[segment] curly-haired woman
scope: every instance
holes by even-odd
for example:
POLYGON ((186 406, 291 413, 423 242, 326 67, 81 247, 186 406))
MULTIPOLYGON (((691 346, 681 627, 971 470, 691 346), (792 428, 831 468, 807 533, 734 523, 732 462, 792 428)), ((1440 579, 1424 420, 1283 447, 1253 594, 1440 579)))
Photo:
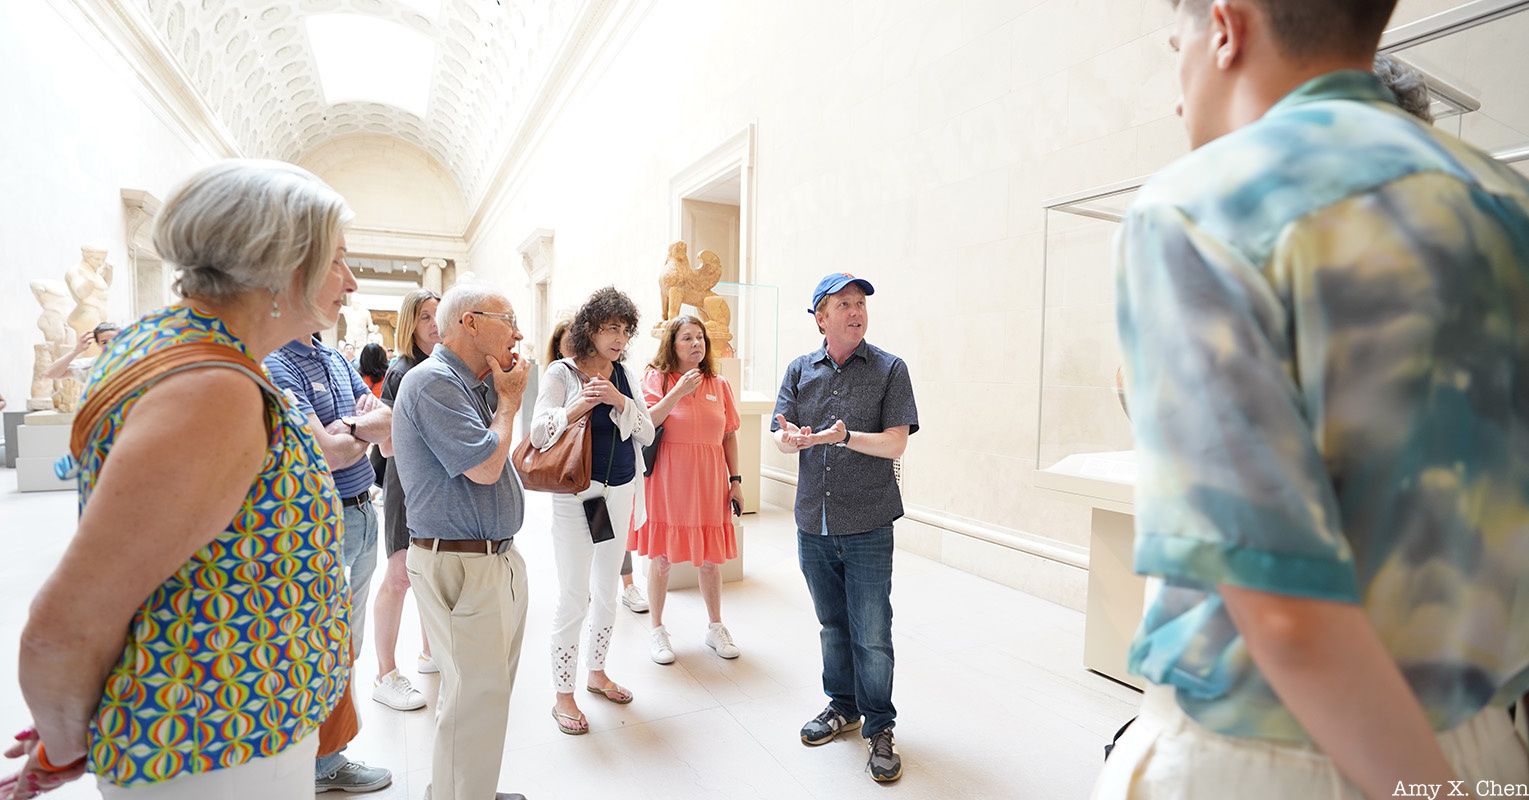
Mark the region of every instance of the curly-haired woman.
POLYGON ((652 443, 655 432, 645 404, 637 397, 638 381, 621 362, 639 320, 633 300, 612 287, 596 291, 577 313, 568 330, 569 349, 573 356, 551 363, 543 377, 530 430, 532 445, 546 450, 574 423, 588 413, 591 440, 591 483, 583 493, 554 495, 553 545, 560 589, 553 625, 551 654, 556 701, 552 713, 561 731, 572 736, 587 733, 590 725, 574 699, 580 636, 591 603, 587 690, 618 704, 630 703, 633 695, 606 676, 604 665, 614 626, 617 580, 630 527, 646 520, 641 446, 652 443), (603 497, 616 536, 594 543, 583 501, 603 497))

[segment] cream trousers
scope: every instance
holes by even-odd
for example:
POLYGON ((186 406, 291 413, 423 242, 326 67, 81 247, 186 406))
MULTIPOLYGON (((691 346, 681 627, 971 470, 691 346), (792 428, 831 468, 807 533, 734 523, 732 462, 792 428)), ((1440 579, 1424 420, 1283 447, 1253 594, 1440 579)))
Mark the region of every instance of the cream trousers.
POLYGON ((497 555, 437 552, 411 544, 407 551, 406 567, 442 679, 436 710, 430 796, 433 800, 485 800, 495 795, 504 753, 510 698, 520 658, 528 600, 526 565, 514 546, 497 555))
MULTIPOLYGON (((1198 725, 1178 707, 1171 687, 1155 686, 1148 689, 1139 717, 1119 740, 1101 773, 1093 793, 1094 800, 1286 800, 1363 800, 1363 795, 1341 775, 1332 760, 1313 747, 1283 744, 1222 735, 1198 725)), ((1443 751, 1469 791, 1482 784, 1529 785, 1529 751, 1514 731, 1505 708, 1488 708, 1458 727, 1438 735, 1443 751)), ((1446 783, 1438 796, 1447 797, 1450 789, 1446 783)))

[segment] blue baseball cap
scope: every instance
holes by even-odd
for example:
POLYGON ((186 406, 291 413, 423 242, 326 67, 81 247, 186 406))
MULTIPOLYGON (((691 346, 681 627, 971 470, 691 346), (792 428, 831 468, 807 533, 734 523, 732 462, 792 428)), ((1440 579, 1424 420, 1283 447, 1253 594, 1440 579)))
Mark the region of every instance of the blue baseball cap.
POLYGON ((867 296, 874 294, 874 288, 870 282, 863 278, 858 278, 846 272, 839 272, 825 276, 818 284, 813 294, 811 306, 807 312, 814 313, 824 297, 839 292, 851 283, 857 284, 867 296))

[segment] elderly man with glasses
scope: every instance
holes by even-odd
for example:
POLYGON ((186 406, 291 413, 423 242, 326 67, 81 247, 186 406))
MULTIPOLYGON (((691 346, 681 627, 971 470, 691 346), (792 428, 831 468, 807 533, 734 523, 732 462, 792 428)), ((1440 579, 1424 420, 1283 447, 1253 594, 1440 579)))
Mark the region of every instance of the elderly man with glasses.
POLYGON ((508 721, 508 705, 518 666, 528 599, 525 563, 512 543, 524 516, 524 492, 509 462, 514 422, 527 381, 528 366, 513 350, 521 338, 509 300, 501 292, 482 286, 458 285, 446 292, 437 311, 443 339, 430 356, 403 377, 394 406, 393 440, 397 472, 410 503, 408 521, 411 544, 405 561, 441 674, 429 797, 433 800, 475 800, 522 797, 496 792, 508 721))

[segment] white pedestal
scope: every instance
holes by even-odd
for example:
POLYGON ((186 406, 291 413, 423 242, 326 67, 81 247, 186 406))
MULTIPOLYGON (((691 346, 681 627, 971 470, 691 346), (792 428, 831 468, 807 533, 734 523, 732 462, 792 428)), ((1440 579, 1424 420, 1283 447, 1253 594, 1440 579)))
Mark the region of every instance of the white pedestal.
POLYGON ((1134 485, 1137 464, 1133 452, 1117 453, 1089 453, 1070 456, 1038 474, 1034 485, 1092 508, 1084 651, 1084 665, 1089 669, 1143 690, 1146 683, 1126 670, 1129 647, 1144 612, 1147 580, 1134 573, 1134 485))
MULTIPOLYGON (((738 518, 734 517, 734 524, 739 556, 722 564, 721 569, 723 583, 740 581, 744 576, 743 559, 745 548, 745 527, 738 518)), ((670 591, 699 587, 699 568, 687 561, 678 563, 671 562, 668 586, 670 591)), ((634 571, 638 571, 645 578, 647 574, 649 558, 639 557, 634 565, 634 571)))
POLYGON ((16 463, 18 492, 72 490, 76 488, 74 480, 60 480, 55 476, 54 463, 68 452, 70 435, 75 414, 52 411, 40 411, 27 414, 16 435, 16 463))
POLYGON ((744 396, 739 388, 741 379, 741 361, 736 358, 718 359, 718 372, 729 381, 735 392, 735 399, 740 417, 740 429, 736 435, 743 495, 742 511, 746 514, 757 513, 760 506, 761 482, 760 468, 761 462, 761 433, 769 427, 762 421, 772 413, 774 407, 773 398, 755 394, 744 396))

